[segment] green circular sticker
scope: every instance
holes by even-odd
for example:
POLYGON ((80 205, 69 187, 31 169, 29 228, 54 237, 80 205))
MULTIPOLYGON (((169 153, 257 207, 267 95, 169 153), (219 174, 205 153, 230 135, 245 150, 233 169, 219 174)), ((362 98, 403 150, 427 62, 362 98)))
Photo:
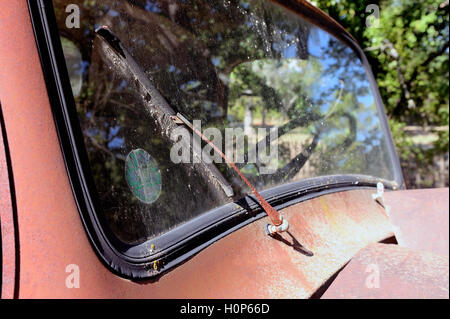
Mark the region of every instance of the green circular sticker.
POLYGON ((159 197, 161 193, 161 173, 155 160, 143 149, 137 149, 130 152, 127 157, 125 163, 125 177, 132 193, 141 201, 147 204, 155 202, 159 197))

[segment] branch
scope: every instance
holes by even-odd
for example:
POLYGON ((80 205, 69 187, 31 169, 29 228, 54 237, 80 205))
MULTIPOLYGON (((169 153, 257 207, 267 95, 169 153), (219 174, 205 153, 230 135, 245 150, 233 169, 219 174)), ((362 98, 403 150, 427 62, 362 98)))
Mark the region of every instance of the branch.
MULTIPOLYGON (((430 54, 426 60, 422 63, 420 65, 420 69, 427 66, 435 59, 445 53, 445 52, 449 47, 449 42, 448 42, 444 44, 444 45, 441 49, 430 54)), ((418 75, 419 71, 419 67, 415 67, 413 72, 411 76, 410 75, 410 80, 407 82, 414 81, 418 75)))
MULTIPOLYGON (((395 48, 393 44, 387 39, 384 40, 385 44, 382 49, 397 62, 396 65, 396 69, 399 81, 405 98, 408 103, 408 108, 415 108, 416 106, 415 102, 411 97, 409 87, 401 70, 400 65, 400 57, 397 50, 395 48)), ((395 108, 399 107, 397 105, 395 108)))
POLYGON ((449 47, 449 42, 448 42, 444 44, 444 45, 440 50, 433 53, 427 58, 422 65, 422 66, 426 66, 427 65, 431 62, 436 58, 441 55, 445 53, 445 52, 449 47))

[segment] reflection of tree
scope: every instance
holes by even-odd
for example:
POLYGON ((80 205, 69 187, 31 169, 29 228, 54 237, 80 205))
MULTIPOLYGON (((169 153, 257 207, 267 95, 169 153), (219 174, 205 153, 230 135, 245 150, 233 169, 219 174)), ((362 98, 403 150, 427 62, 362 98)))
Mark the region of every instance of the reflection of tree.
MULTIPOLYGON (((82 14, 81 29, 64 28, 66 0, 54 0, 55 10, 61 34, 79 47, 86 67, 82 92, 75 100, 95 181, 106 219, 120 239, 128 242, 141 241, 177 225, 207 210, 221 205, 228 200, 221 191, 216 190, 190 166, 178 166, 170 162, 169 143, 165 138, 163 130, 145 110, 150 100, 133 77, 123 70, 123 64, 107 56, 93 32, 96 27, 106 25, 117 35, 142 69, 171 107, 192 119, 200 119, 210 127, 242 126, 246 113, 253 127, 260 118, 263 126, 279 128, 280 137, 278 170, 273 175, 259 176, 257 169, 247 167, 246 172, 260 189, 288 181, 320 174, 358 172, 386 176, 386 167, 371 169, 371 161, 379 161, 382 138, 378 124, 374 117, 373 101, 360 101, 362 95, 370 99, 365 73, 358 59, 350 49, 304 21, 265 1, 194 0, 190 1, 112 1, 78 1, 82 14), (162 193, 160 199, 146 207, 131 195, 124 179, 124 159, 130 150, 142 147, 154 157, 162 174, 162 193), (314 171, 302 175, 301 168, 309 160, 314 171), (364 120, 344 114, 368 113, 364 120), (324 117, 331 106, 336 107, 335 116, 324 117), (323 48, 320 54, 311 54, 312 46, 323 48), (290 134, 294 140, 285 139, 290 134)), ((236 174, 222 163, 217 166, 231 182, 238 197, 243 195, 247 189, 236 179, 236 174)))
POLYGON ((130 242, 144 238, 149 234, 164 231, 206 210, 216 207, 218 203, 224 203, 228 201, 222 190, 217 187, 214 178, 206 173, 201 164, 173 164, 170 160, 170 147, 172 143, 168 126, 159 124, 159 115, 148 108, 150 98, 143 88, 142 82, 137 81, 126 62, 111 54, 109 46, 100 38, 95 39, 89 78, 99 94, 94 94, 92 99, 86 99, 84 104, 79 104, 79 110, 86 106, 86 115, 80 117, 91 163, 91 167, 97 186, 105 217, 122 240, 130 242), (123 159, 130 151, 137 148, 147 149, 155 160, 162 175, 163 187, 160 198, 150 205, 143 205, 132 196, 123 177, 124 171, 123 159), (183 203, 184 213, 179 213, 180 203, 183 203), (206 197, 201 201, 197 200, 202 196, 206 197))
MULTIPOLYGON (((389 160, 386 152, 379 152, 386 148, 379 121, 375 115, 377 111, 371 93, 365 70, 352 50, 339 41, 331 38, 323 51, 323 55, 327 57, 326 68, 333 75, 344 83, 341 101, 337 104, 338 110, 342 110, 348 113, 358 114, 358 118, 352 120, 357 127, 356 131, 358 135, 350 145, 346 140, 346 123, 349 117, 337 118, 332 121, 327 121, 326 125, 328 138, 326 143, 318 148, 317 156, 328 165, 320 165, 320 174, 332 174, 350 172, 392 178, 391 168, 388 167, 389 160)), ((328 100, 331 95, 326 96, 322 95, 322 103, 333 103, 328 100)), ((330 90, 338 91, 339 83, 336 81, 330 90)))

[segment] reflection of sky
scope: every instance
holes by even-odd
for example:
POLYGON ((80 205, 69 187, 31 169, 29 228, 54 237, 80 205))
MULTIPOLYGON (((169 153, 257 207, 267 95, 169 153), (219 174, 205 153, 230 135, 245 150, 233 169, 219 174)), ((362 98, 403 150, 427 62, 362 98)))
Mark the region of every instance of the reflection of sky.
POLYGON ((288 46, 288 47, 283 50, 283 57, 288 58, 293 58, 297 57, 297 49, 296 45, 292 44, 288 46))
MULTIPOLYGON (((344 80, 344 93, 350 83, 357 89, 365 87, 369 93, 365 95, 354 92, 357 102, 360 106, 358 112, 351 112, 355 115, 360 126, 357 131, 356 140, 362 142, 367 142, 368 136, 374 137, 373 132, 369 133, 367 129, 361 129, 361 127, 368 128, 379 127, 379 120, 376 111, 374 99, 367 78, 362 81, 356 77, 350 78, 354 71, 365 74, 362 64, 349 47, 339 54, 353 55, 352 63, 350 65, 350 70, 339 66, 339 61, 327 53, 331 41, 337 41, 327 33, 317 28, 312 28, 308 41, 308 46, 309 54, 317 59, 322 64, 324 72, 321 75, 321 83, 315 87, 316 92, 311 92, 314 97, 318 97, 324 92, 328 92, 330 99, 322 105, 321 110, 325 113, 328 108, 335 102, 336 95, 331 93, 332 89, 340 86, 339 79, 344 80), (328 72, 331 68, 338 66, 338 69, 332 72, 328 72)), ((379 141, 375 138, 371 144, 374 145, 379 145, 379 141)), ((375 134, 377 138, 382 139, 381 128, 379 134, 375 134)), ((287 56, 290 57, 293 52, 286 50, 287 56)))
POLYGON ((120 129, 120 126, 116 125, 116 126, 110 128, 108 140, 109 140, 108 144, 108 148, 110 149, 119 148, 124 146, 124 138, 115 136, 118 134, 118 133, 120 129))
MULTIPOLYGON (((258 62, 263 62, 262 68, 278 73, 274 78, 279 78, 279 74, 287 72, 292 74, 297 73, 306 74, 310 71, 309 78, 313 79, 312 83, 303 83, 301 90, 306 93, 309 101, 325 115, 332 107, 339 106, 338 96, 342 88, 341 103, 345 102, 345 110, 355 117, 357 122, 356 139, 366 152, 372 151, 374 147, 379 147, 384 135, 381 128, 377 111, 366 72, 360 60, 353 51, 332 36, 318 28, 310 25, 309 34, 307 41, 307 45, 309 57, 307 61, 298 60, 301 55, 298 45, 304 28, 297 26, 290 32, 280 29, 271 46, 273 52, 278 52, 284 61, 288 59, 286 72, 286 63, 281 63, 279 67, 274 67, 274 60, 270 59, 273 55, 268 52, 267 58, 258 62), (317 63, 321 67, 316 67, 317 63)), ((347 121, 343 121, 342 125, 326 130, 327 140, 331 141, 348 130, 347 121)), ((214 65, 219 66, 219 59, 215 57, 211 59, 214 65)))
MULTIPOLYGON (((264 69, 269 68, 278 73, 287 72, 304 74, 310 72, 309 76, 315 80, 309 84, 304 83, 302 87, 303 92, 307 94, 308 98, 316 108, 320 108, 322 114, 326 114, 331 107, 336 105, 340 90, 342 89, 341 103, 349 93, 354 100, 354 105, 346 104, 346 110, 356 117, 358 124, 356 136, 357 141, 372 145, 379 144, 378 139, 382 138, 381 130, 374 101, 365 69, 359 59, 350 48, 345 46, 329 34, 316 27, 312 26, 308 38, 308 49, 309 57, 307 61, 299 60, 298 46, 294 36, 303 30, 297 26, 291 34, 283 30, 278 31, 282 34, 272 45, 272 49, 281 53, 284 62, 288 61, 288 67, 286 72, 286 63, 281 63, 279 67, 273 67, 275 61, 271 59, 261 60, 264 69), (374 127, 379 133, 373 132, 374 127), (320 64, 318 69, 314 64, 320 64), (362 78, 357 76, 362 74, 362 78)), ((338 134, 339 130, 328 130, 329 138, 334 134, 338 134)), ((213 64, 218 65, 218 59, 213 57, 213 64)), ((348 98, 345 103, 353 103, 348 98)))
MULTIPOLYGON (((352 75, 353 71, 360 73, 365 73, 362 64, 350 48, 346 48, 341 54, 341 55, 345 54, 352 58, 352 62, 347 68, 341 67, 333 72, 326 72, 333 67, 339 66, 339 61, 330 55, 327 50, 330 46, 331 42, 335 42, 338 41, 327 33, 317 28, 312 28, 310 36, 308 40, 308 47, 310 55, 317 58, 317 59, 322 65, 325 71, 322 75, 322 85, 324 85, 324 89, 329 88, 338 87, 340 78, 346 81, 350 81, 352 85, 355 85, 355 88, 359 88, 364 87, 369 88, 369 84, 368 80, 361 81, 356 78, 349 78, 348 74, 352 75)), ((373 96, 369 94, 367 95, 356 95, 358 102, 367 106, 374 104, 373 96)))
POLYGON ((124 138, 120 137, 114 137, 108 144, 108 148, 110 149, 114 149, 123 147, 124 145, 124 138))
POLYGON ((161 11, 161 10, 158 5, 159 4, 152 1, 148 1, 148 0, 146 1, 145 10, 156 13, 160 13, 161 11))

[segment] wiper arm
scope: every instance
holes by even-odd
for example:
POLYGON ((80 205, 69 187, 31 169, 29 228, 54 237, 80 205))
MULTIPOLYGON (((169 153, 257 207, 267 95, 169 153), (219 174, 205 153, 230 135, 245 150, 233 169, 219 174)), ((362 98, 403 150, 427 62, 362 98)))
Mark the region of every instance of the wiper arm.
MULTIPOLYGON (((220 154, 227 164, 233 168, 252 191, 271 220, 274 225, 267 225, 266 230, 267 234, 271 235, 288 230, 288 223, 259 193, 237 167, 234 163, 229 160, 217 147, 198 130, 187 121, 179 112, 177 115, 164 98, 154 86, 117 37, 110 31, 108 27, 104 26, 96 30, 97 35, 107 43, 127 66, 129 70, 137 81, 142 85, 148 95, 149 104, 151 104, 150 112, 159 123, 161 127, 167 128, 162 132, 170 137, 170 133, 175 129, 179 128, 179 124, 186 124, 193 132, 193 134, 197 134, 220 154)), ((233 196, 233 190, 216 166, 204 162, 201 157, 203 155, 195 152, 196 147, 187 143, 186 147, 190 149, 194 155, 198 157, 209 176, 216 180, 228 197, 233 196)))
MULTIPOLYGON (((164 130, 161 130, 161 134, 165 134, 169 139, 173 130, 180 127, 169 119, 176 114, 175 112, 165 99, 155 87, 147 76, 124 46, 118 37, 105 25, 95 30, 96 34, 112 48, 116 54, 127 67, 133 76, 144 89, 146 94, 150 113, 164 130)), ((190 149, 193 155, 197 157, 204 170, 211 178, 217 182, 227 197, 232 197, 234 194, 232 187, 214 164, 205 163, 202 158, 202 154, 197 154, 196 149, 201 149, 186 142, 186 149, 190 149)), ((181 143, 185 142, 182 138, 181 143)), ((195 138, 193 143, 196 143, 195 138)))
POLYGON ((288 230, 289 226, 288 221, 282 217, 280 213, 271 206, 260 194, 256 189, 237 167, 235 163, 228 159, 228 158, 218 147, 187 120, 184 116, 177 112, 177 115, 170 118, 176 123, 182 123, 189 127, 193 132, 199 136, 215 150, 229 166, 233 168, 239 176, 247 185, 250 188, 262 207, 269 217, 273 225, 266 225, 266 231, 268 235, 272 235, 283 232, 288 230))

